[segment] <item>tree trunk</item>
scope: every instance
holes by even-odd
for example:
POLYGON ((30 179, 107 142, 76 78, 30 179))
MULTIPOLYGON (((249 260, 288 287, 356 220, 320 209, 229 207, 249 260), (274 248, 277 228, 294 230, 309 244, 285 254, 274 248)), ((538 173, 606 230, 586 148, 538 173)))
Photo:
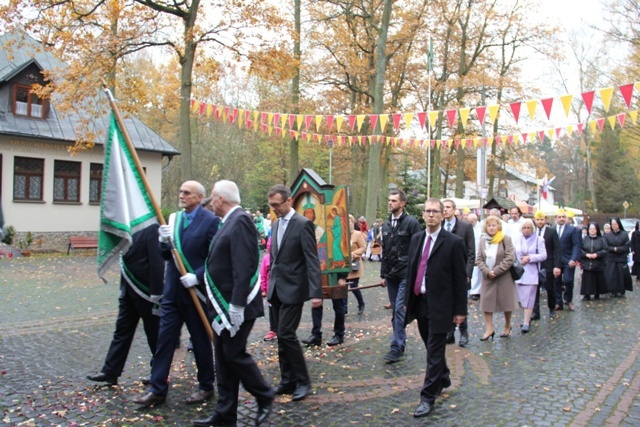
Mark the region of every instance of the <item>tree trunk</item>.
MULTIPOLYGON (((388 34, 388 28, 390 20, 393 0, 384 0, 384 5, 382 19, 380 23, 379 32, 376 49, 376 68, 374 98, 374 114, 379 114, 383 113, 384 107, 384 86, 387 63, 386 47, 388 34)), ((371 146, 369 152, 369 160, 367 178, 367 194, 366 211, 365 216, 370 220, 376 216, 378 204, 378 196, 386 197, 386 194, 381 187, 381 172, 380 168, 382 148, 380 142, 371 146)))

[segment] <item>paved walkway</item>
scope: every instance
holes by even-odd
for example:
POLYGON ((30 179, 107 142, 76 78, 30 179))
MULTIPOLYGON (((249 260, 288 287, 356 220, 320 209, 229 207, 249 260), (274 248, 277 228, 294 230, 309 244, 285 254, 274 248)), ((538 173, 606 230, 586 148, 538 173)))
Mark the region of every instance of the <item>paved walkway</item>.
MULTIPOLYGON (((453 344, 447 347, 447 357, 452 373, 452 385, 437 402, 434 414, 419 421, 411 416, 419 401, 426 356, 415 323, 409 327, 407 354, 397 365, 384 364, 390 332, 389 311, 383 308, 387 293, 379 287, 365 291, 366 313, 357 316, 355 299, 351 298, 344 346, 311 348, 306 353, 315 393, 302 403, 278 397, 271 420, 271 426, 412 426, 431 425, 454 426, 602 426, 640 426, 640 355, 638 294, 628 294, 627 298, 586 302, 576 301, 576 312, 561 312, 556 320, 550 321, 546 310, 528 335, 522 336, 516 326, 511 338, 485 342, 478 341, 484 330, 476 302, 470 302, 470 344, 466 349, 453 344)), ((113 332, 118 292, 116 284, 103 285, 95 274, 95 257, 73 257, 0 259, 0 425, 14 426, 189 425, 189 419, 207 417, 216 403, 194 406, 184 405, 183 400, 196 389, 194 357, 185 351, 187 334, 183 334, 183 345, 175 354, 169 398, 165 406, 141 412, 131 400, 146 391, 139 380, 149 374, 149 356, 141 329, 138 333, 119 387, 98 387, 84 378, 86 374, 100 369, 113 332)), ((278 383, 277 345, 260 340, 267 330, 267 319, 260 319, 253 330, 251 349, 269 382, 278 383)), ((242 390, 239 425, 253 425, 255 401, 242 390)), ((379 263, 366 263, 364 284, 376 283, 379 263)), ((299 336, 304 339, 310 331, 310 309, 305 309, 299 336)), ((329 338, 333 315, 329 304, 325 309, 325 340, 329 338)), ((496 330, 503 328, 502 317, 495 315, 496 330)))

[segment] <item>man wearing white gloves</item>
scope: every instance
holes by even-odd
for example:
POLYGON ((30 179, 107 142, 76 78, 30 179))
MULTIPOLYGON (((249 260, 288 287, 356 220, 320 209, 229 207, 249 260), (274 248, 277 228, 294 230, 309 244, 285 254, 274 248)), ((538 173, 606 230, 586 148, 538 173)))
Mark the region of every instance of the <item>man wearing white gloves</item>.
POLYGON ((215 214, 222 218, 220 229, 212 243, 205 266, 205 274, 208 296, 215 312, 212 326, 216 334, 214 343, 217 374, 218 400, 216 408, 209 418, 191 421, 198 426, 235 425, 237 420, 239 384, 257 399, 257 414, 255 425, 262 425, 270 416, 275 392, 264 379, 254 360, 246 350, 247 340, 256 318, 265 315, 258 281, 259 261, 258 233, 250 215, 244 212, 240 205, 240 195, 237 185, 231 181, 223 180, 215 183, 211 196, 215 214))
POLYGON ((186 400, 186 404, 197 404, 213 398, 214 373, 212 344, 187 289, 193 287, 202 304, 206 305, 206 289, 204 283, 205 260, 211 242, 218 229, 220 219, 200 205, 204 197, 204 187, 196 181, 187 181, 180 186, 179 205, 181 211, 171 214, 168 225, 160 226, 158 230, 161 254, 168 261, 166 270, 158 342, 151 373, 151 389, 146 395, 133 401, 138 404, 147 407, 164 403, 168 392, 168 378, 175 348, 182 326, 186 323, 193 345, 198 374, 199 389, 186 400), (171 245, 172 241, 188 273, 181 276, 172 258, 171 245))

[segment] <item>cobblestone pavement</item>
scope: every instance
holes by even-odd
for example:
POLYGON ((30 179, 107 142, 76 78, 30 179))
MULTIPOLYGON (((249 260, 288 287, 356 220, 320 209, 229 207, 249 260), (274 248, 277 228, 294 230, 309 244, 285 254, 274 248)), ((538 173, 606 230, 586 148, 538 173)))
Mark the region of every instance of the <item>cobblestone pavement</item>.
MULTIPOLYGON (((355 315, 355 299, 351 296, 345 343, 335 349, 324 346, 305 351, 315 393, 301 403, 278 397, 271 420, 271 426, 411 426, 430 425, 453 426, 598 426, 605 425, 640 426, 640 344, 637 320, 640 316, 639 297, 633 293, 622 299, 605 297, 599 301, 581 302, 576 284, 576 312, 560 312, 557 320, 550 320, 546 310, 527 336, 519 333, 520 312, 514 313, 515 325, 511 338, 484 342, 478 341, 484 330, 477 304, 470 301, 470 346, 448 345, 447 356, 452 373, 452 385, 437 401, 434 413, 424 420, 411 417, 417 405, 425 367, 425 351, 415 324, 409 326, 406 356, 394 366, 383 363, 390 336, 390 312, 382 307, 387 299, 385 289, 375 288, 364 291, 367 306, 364 315, 355 315)), ((131 400, 146 391, 140 380, 149 374, 149 355, 141 329, 138 333, 118 387, 97 387, 84 376, 101 368, 114 328, 118 290, 114 282, 104 286, 95 274, 95 258, 86 256, 42 257, 0 260, 0 425, 48 426, 101 425, 189 425, 189 419, 208 417, 216 403, 190 407, 182 402, 196 387, 194 357, 185 351, 188 335, 183 332, 181 348, 175 353, 169 398, 164 406, 140 412, 131 400)), ((251 337, 251 349, 269 382, 278 382, 276 344, 261 341, 269 326, 266 319, 258 319, 251 337)), ((252 397, 242 390, 238 425, 253 425, 256 406, 252 397)), ((367 262, 363 284, 376 283, 379 264, 367 262)), ((325 305, 324 340, 329 340, 333 318, 329 303, 325 305)), ((298 336, 305 338, 310 330, 310 309, 306 307, 298 336)), ((500 331, 504 323, 501 315, 495 315, 496 330, 500 331)))

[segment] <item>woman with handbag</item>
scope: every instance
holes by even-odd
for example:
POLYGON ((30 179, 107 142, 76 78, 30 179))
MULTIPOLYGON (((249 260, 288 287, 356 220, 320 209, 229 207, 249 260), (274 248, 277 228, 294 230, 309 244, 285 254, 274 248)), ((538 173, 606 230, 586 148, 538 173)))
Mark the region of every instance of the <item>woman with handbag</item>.
POLYGON ((546 260, 547 256, 544 239, 536 235, 533 222, 529 219, 525 219, 522 224, 521 229, 521 233, 515 244, 515 249, 516 257, 524 268, 524 273, 520 279, 515 282, 517 291, 518 299, 524 311, 524 318, 521 330, 523 334, 529 332, 530 323, 535 303, 537 291, 537 287, 540 281, 540 272, 545 270, 540 268, 541 263, 546 260))
POLYGON ((504 312, 505 326, 499 337, 510 337, 511 328, 511 314, 517 307, 515 283, 510 271, 515 261, 515 251, 510 237, 504 234, 500 218, 491 215, 486 218, 483 227, 484 237, 480 242, 478 255, 475 263, 482 274, 480 309, 484 312, 485 326, 486 331, 481 340, 485 341, 490 338, 493 340, 495 333, 493 323, 493 312, 504 312))
POLYGON ((601 294, 609 292, 608 291, 603 271, 607 252, 607 244, 605 239, 601 234, 598 224, 593 222, 588 225, 588 236, 582 241, 581 254, 581 267, 583 272, 582 277, 580 294, 583 295, 583 301, 590 301, 592 293, 595 299, 599 299, 601 294))
MULTIPOLYGON (((366 250, 366 244, 363 233, 355 228, 356 223, 355 218, 351 215, 349 215, 349 224, 351 236, 351 271, 347 277, 347 281, 350 282, 350 288, 357 288, 359 285, 359 281, 363 274, 364 263, 362 261, 362 256, 366 250)), ((358 303, 358 314, 363 314, 365 307, 365 303, 362 294, 360 290, 351 291, 355 297, 358 303)), ((344 298, 345 314, 347 314, 348 304, 348 297, 344 298)))

